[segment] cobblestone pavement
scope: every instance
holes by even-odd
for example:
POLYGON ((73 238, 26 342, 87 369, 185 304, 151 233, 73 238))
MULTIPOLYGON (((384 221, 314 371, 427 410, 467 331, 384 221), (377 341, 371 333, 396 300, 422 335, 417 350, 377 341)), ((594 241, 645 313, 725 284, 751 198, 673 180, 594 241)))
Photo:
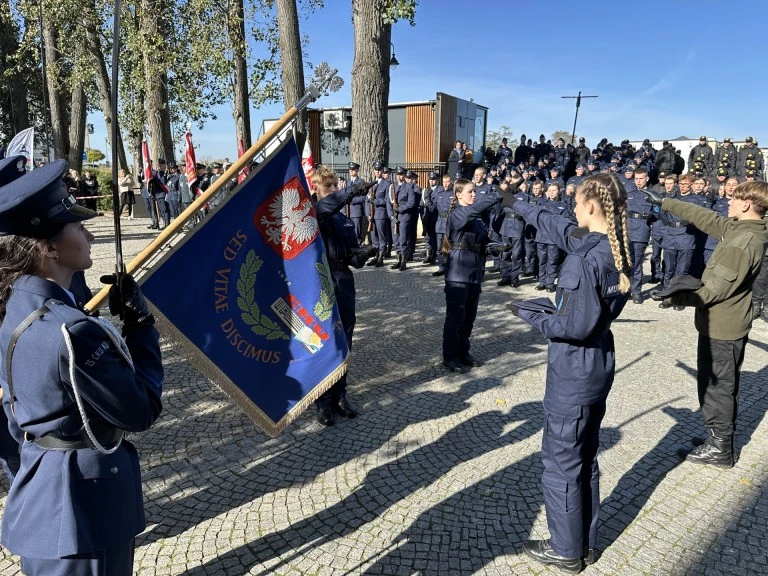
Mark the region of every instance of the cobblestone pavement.
MULTIPOLYGON (((440 366, 441 334, 444 313, 443 280, 429 276, 433 269, 416 263, 405 272, 367 267, 357 273, 358 319, 350 378, 350 398, 363 410, 360 418, 323 429, 309 410, 276 439, 269 439, 238 410, 228 398, 191 368, 166 342, 164 352, 166 368, 165 411, 151 431, 134 437, 142 458, 148 528, 137 540, 135 568, 138 575, 230 575, 463 574, 514 575, 558 573, 531 561, 520 551, 523 540, 548 536, 540 486, 542 405, 546 365, 546 342, 503 308, 506 301, 539 295, 529 281, 519 289, 497 287, 495 274, 485 283, 473 338, 473 352, 485 364, 465 375, 450 374, 440 366)), ((766 574, 768 495, 765 485, 768 456, 768 380, 768 325, 759 321, 751 333, 742 375, 738 464, 730 471, 678 462, 675 451, 703 432, 696 399, 693 312, 658 309, 653 301, 629 305, 614 326, 618 370, 601 436, 602 506, 598 562, 583 572, 588 575, 679 575, 766 574)), ((95 220, 94 269, 89 272, 90 285, 112 266, 111 218, 95 220)), ((153 237, 144 220, 126 221, 125 253, 133 255, 153 237)), ((18 574, 17 559, 3 552, 0 561, 1 574, 18 574)))

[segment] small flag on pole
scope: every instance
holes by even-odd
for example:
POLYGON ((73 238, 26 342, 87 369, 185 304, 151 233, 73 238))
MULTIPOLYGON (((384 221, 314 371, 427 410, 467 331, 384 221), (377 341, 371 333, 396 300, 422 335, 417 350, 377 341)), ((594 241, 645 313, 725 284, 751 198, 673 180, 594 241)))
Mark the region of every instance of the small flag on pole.
POLYGON ((185 135, 185 172, 190 188, 197 180, 196 161, 194 147, 192 141, 192 134, 188 131, 185 135))
POLYGON ((201 225, 195 227, 141 280, 143 291, 155 310, 161 331, 180 344, 182 350, 199 370, 224 390, 240 408, 270 435, 275 436, 346 372, 348 352, 317 217, 302 172, 301 160, 293 138, 289 138, 215 209, 201 225), (179 278, 186 278, 183 290, 168 290, 168 286, 177 285, 179 278))
POLYGON ((310 139, 306 138, 304 146, 301 161, 302 166, 307 182, 310 182, 311 178, 314 168, 314 161, 309 140, 310 139))
POLYGON ((31 171, 34 167, 34 128, 30 127, 17 133, 9 143, 5 154, 7 158, 14 155, 24 155, 26 158, 26 168, 31 171))
POLYGON ((150 163, 150 158, 147 139, 142 140, 142 154, 143 170, 144 182, 146 186, 149 186, 149 183, 152 177, 152 173, 150 163))

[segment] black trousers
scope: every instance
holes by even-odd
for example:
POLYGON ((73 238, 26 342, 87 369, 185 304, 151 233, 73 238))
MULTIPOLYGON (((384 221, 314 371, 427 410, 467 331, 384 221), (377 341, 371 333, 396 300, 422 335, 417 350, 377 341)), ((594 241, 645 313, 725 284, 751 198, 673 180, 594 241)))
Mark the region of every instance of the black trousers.
POLYGON ((697 381, 699 401, 705 426, 724 434, 732 434, 735 428, 738 405, 740 371, 744 358, 745 349, 748 337, 737 340, 716 340, 700 334, 698 338, 697 355, 697 381))
MULTIPOLYGON (((353 276, 351 270, 331 270, 334 282, 335 293, 341 321, 349 351, 352 351, 353 334, 356 322, 356 294, 353 276)), ((319 397, 315 404, 320 408, 330 407, 338 402, 339 398, 346 396, 347 380, 346 372, 335 384, 319 397)))
POLYGON ((753 285, 753 289, 752 298, 754 303, 765 303, 766 299, 768 299, 768 254, 763 259, 762 265, 759 273, 753 285))
POLYGON ((446 282, 445 288, 446 302, 446 315, 443 336, 443 359, 449 361, 456 361, 467 356, 470 350, 470 338, 476 316, 481 288, 479 284, 456 282, 446 282))

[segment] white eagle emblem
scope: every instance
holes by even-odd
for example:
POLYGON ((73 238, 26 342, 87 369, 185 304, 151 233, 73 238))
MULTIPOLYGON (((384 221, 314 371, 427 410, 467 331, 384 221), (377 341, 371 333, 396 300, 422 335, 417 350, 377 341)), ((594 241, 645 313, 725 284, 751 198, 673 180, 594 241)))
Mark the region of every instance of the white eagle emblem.
POLYGON ((269 241, 276 245, 282 245, 283 252, 291 252, 294 244, 303 245, 312 241, 318 232, 318 223, 316 218, 308 213, 312 210, 311 201, 306 197, 303 201, 298 187, 287 187, 270 202, 268 210, 271 217, 262 216, 261 223, 269 241))

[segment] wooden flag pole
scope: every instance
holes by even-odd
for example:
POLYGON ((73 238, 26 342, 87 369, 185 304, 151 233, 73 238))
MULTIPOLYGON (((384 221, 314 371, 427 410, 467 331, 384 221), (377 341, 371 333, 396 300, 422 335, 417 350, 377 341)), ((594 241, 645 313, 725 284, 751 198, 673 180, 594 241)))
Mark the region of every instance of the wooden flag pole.
MULTIPOLYGON (((336 76, 337 70, 330 70, 327 64, 322 64, 315 69, 317 83, 310 86, 304 96, 292 107, 255 143, 220 177, 201 195, 189 206, 145 248, 126 266, 126 273, 131 274, 139 268, 169 240, 185 223, 196 215, 198 210, 210 200, 224 184, 228 182, 260 152, 296 117, 312 102, 318 99, 321 94, 330 90, 337 91, 344 82, 336 76)), ((96 311, 106 299, 111 286, 104 286, 84 307, 89 311, 96 311)))

